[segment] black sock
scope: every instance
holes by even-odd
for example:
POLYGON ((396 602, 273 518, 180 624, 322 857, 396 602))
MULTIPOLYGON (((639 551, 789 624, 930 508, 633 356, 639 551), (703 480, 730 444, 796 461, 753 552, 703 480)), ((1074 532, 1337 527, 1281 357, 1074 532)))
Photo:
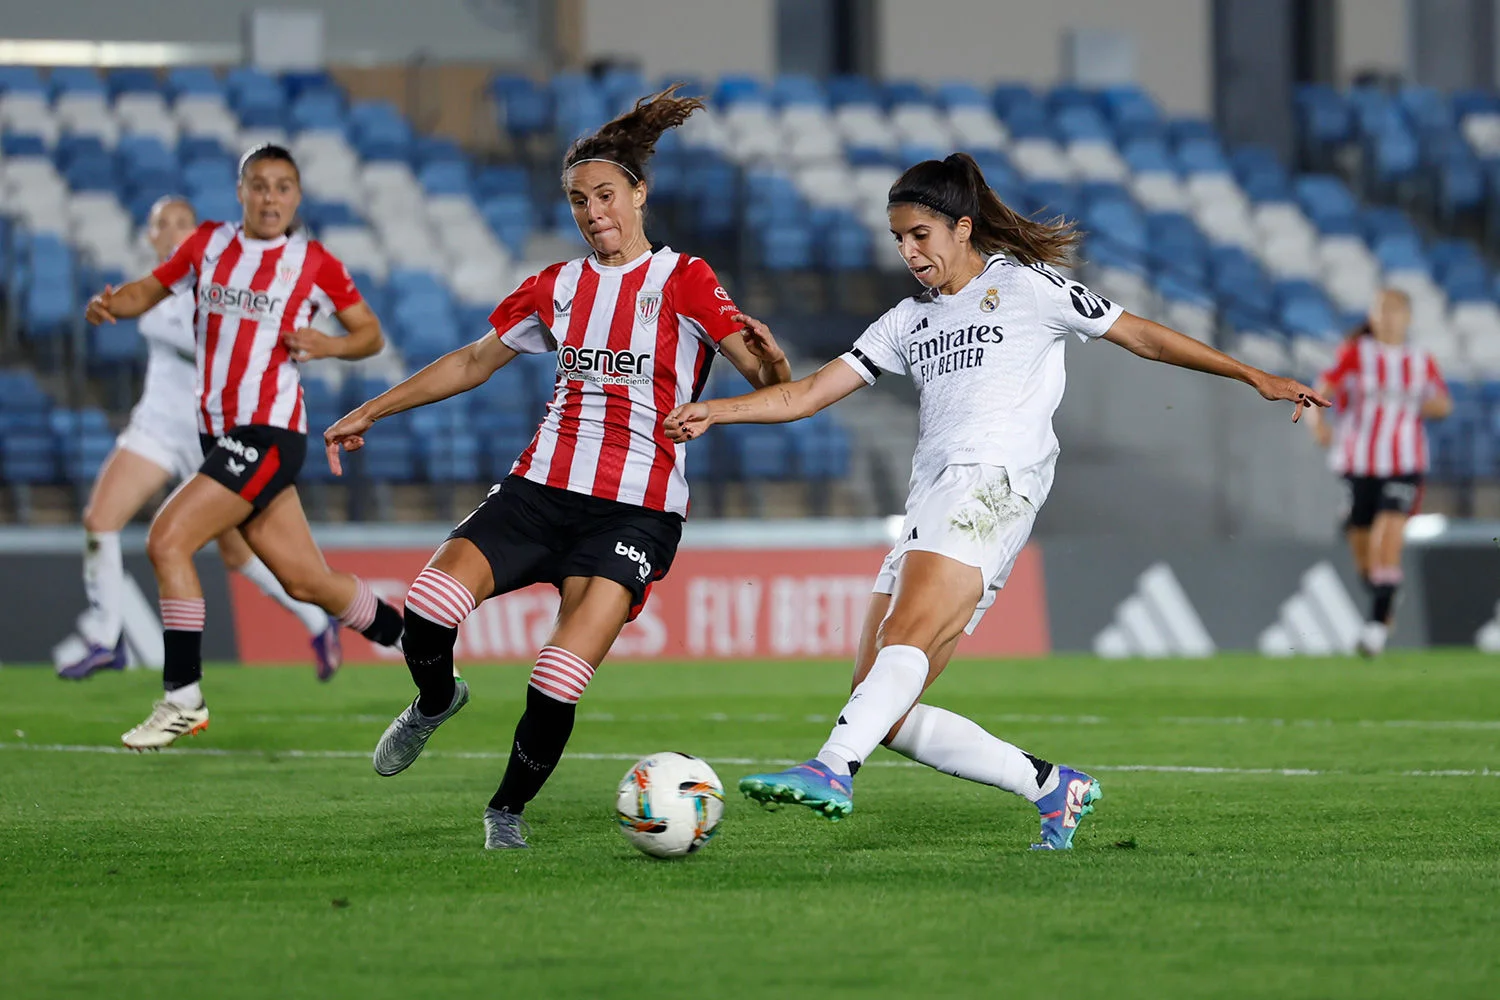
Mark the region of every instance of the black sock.
POLYGON ((500 785, 490 802, 491 807, 519 814, 541 789, 560 760, 574 724, 576 704, 557 700, 528 685, 526 709, 518 723, 509 761, 500 785))
MULTIPOLYGON (((419 689, 418 710, 429 717, 440 715, 450 707, 455 693, 455 679, 453 675, 453 652, 458 629, 446 627, 408 610, 405 619, 404 653, 411 676, 419 689)), ((381 618, 377 612, 377 626, 381 618)))
POLYGON ((163 678, 164 689, 169 692, 188 686, 202 679, 202 631, 173 630, 169 629, 163 632, 164 647, 163 678))
POLYGON ((1022 750, 1024 756, 1033 764, 1038 788, 1044 785, 1056 767, 1051 762, 1038 758, 1022 750))
POLYGON ((393 646, 402 638, 404 629, 402 614, 389 604, 377 598, 375 615, 371 625, 359 632, 362 636, 378 645, 389 647, 393 646))
POLYGON ((1387 624, 1390 620, 1392 608, 1397 590, 1396 584, 1379 584, 1372 587, 1373 595, 1371 621, 1387 624))

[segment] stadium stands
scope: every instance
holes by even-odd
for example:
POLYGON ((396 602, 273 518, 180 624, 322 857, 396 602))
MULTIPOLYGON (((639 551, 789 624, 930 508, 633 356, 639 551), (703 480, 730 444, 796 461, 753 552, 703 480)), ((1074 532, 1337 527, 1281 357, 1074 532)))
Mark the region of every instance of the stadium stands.
MULTIPOLYGON (((791 75, 768 81, 740 75, 689 85, 711 97, 710 108, 662 140, 653 170, 653 196, 693 238, 707 242, 735 236, 744 268, 769 273, 900 271, 899 257, 886 251, 885 193, 903 166, 956 149, 972 152, 1001 196, 1026 211, 1077 217, 1088 231, 1083 274, 1104 294, 1268 368, 1310 375, 1320 368, 1383 282, 1408 290, 1414 302, 1414 333, 1464 389, 1456 418, 1434 432, 1440 474, 1464 479, 1494 477, 1499 393, 1481 388, 1500 378, 1500 316, 1495 278, 1474 244, 1428 237, 1407 213, 1367 202, 1428 175, 1444 212, 1456 214, 1493 201, 1500 160, 1500 99, 1489 93, 1442 97, 1414 88, 1392 95, 1307 88, 1297 98, 1308 161, 1329 168, 1298 174, 1266 149, 1228 149, 1205 120, 1168 118, 1140 89, 916 84, 845 77, 822 81, 791 75), (1365 167, 1354 189, 1333 171, 1333 152, 1351 142, 1363 149, 1365 167)), ((287 141, 303 165, 305 219, 357 275, 406 367, 424 364, 472 336, 499 295, 579 239, 554 183, 555 149, 655 88, 629 71, 562 73, 546 81, 501 74, 490 83, 500 127, 517 145, 552 140, 546 163, 479 164, 448 140, 418 135, 392 104, 349 100, 327 75, 277 78, 248 69, 52 73, 11 68, 0 73, 0 273, 12 332, 36 348, 78 335, 82 297, 104 281, 143 271, 151 261, 138 230, 151 203, 164 192, 186 192, 207 216, 233 216, 234 157, 256 140, 287 141)), ((546 359, 522 359, 506 387, 398 429, 356 465, 370 479, 438 484, 493 477, 524 444, 551 386, 546 359)), ((734 435, 704 453, 694 478, 777 481, 847 475, 852 442, 839 422, 734 435)), ((309 366, 309 411, 315 423, 343 411, 362 382, 328 366, 309 366)), ((87 334, 87 368, 98 374, 141 363, 139 341, 118 329, 87 334)), ((33 478, 48 471, 18 442, 15 468, 33 478)), ((85 468, 60 462, 49 467, 55 479, 85 468)))
MULTIPOLYGON (((549 182, 548 199, 538 198, 532 171, 524 165, 477 166, 453 141, 417 135, 393 104, 351 101, 324 75, 280 79, 245 68, 220 76, 206 69, 178 68, 161 77, 153 72, 62 70, 47 74, 9 68, 0 71, 0 285, 15 332, 27 343, 49 345, 56 357, 64 341, 82 336, 85 369, 98 376, 138 370, 146 355, 131 323, 85 332, 78 317, 92 290, 142 272, 154 263, 140 230, 151 204, 165 193, 186 193, 204 218, 237 218, 234 190, 236 156, 255 141, 285 141, 300 159, 304 188, 303 218, 349 266, 381 318, 400 363, 378 368, 390 377, 427 363, 482 331, 497 299, 555 257, 526 257, 529 246, 545 255, 582 246, 566 205, 549 182)), ((502 475, 530 438, 554 383, 551 358, 521 358, 485 392, 393 422, 351 464, 355 476, 376 482, 444 484, 487 481, 502 475)), ((71 482, 83 490, 98 468, 100 411, 89 410, 87 419, 4 427, 4 478, 11 483, 71 482)), ((840 424, 822 421, 805 441, 785 427, 768 431, 756 448, 703 464, 722 479, 840 479, 848 476, 850 441, 840 424)), ((608 110, 636 97, 634 79, 605 80, 602 89, 581 76, 557 79, 555 100, 510 102, 516 134, 578 130, 602 123, 608 110)), ((311 365, 305 378, 310 424, 322 427, 387 384, 349 376, 337 365, 311 365)), ((859 232, 836 241, 835 254, 868 262, 866 241, 859 232)), ((774 258, 809 261, 813 247, 778 241, 774 258)), ((19 395, 13 407, 45 402, 33 393, 19 395)), ((306 474, 314 480, 331 478, 315 461, 306 474)))

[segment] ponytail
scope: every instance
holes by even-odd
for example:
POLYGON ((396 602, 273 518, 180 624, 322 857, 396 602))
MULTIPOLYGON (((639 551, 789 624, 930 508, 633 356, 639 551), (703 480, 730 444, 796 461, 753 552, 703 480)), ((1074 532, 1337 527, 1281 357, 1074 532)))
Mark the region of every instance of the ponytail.
POLYGON ((908 203, 921 205, 948 218, 951 225, 961 218, 970 218, 972 227, 971 246, 985 258, 1004 252, 1023 265, 1042 263, 1060 266, 1068 265, 1080 237, 1073 224, 1060 217, 1045 221, 1029 219, 1007 206, 989 186, 975 160, 968 153, 955 153, 942 160, 927 160, 910 167, 890 189, 887 200, 890 205, 908 203))
POLYGON ((602 126, 595 134, 577 139, 566 152, 563 163, 564 171, 581 162, 598 161, 614 164, 627 175, 633 186, 638 186, 646 176, 645 167, 654 152, 656 143, 664 133, 683 124, 695 111, 705 106, 701 99, 674 96, 684 84, 677 83, 659 93, 641 98, 632 109, 602 126))

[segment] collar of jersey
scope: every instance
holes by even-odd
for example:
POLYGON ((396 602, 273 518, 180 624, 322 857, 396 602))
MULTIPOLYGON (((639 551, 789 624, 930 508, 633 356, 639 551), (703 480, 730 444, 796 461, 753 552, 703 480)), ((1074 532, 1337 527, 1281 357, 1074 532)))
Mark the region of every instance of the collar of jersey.
POLYGON ((623 265, 610 266, 600 264, 595 255, 591 254, 586 260, 591 267, 602 274, 622 274, 630 272, 653 257, 657 251, 670 249, 664 246, 659 248, 653 247, 635 259, 623 265))
POLYGON ((277 248, 286 244, 289 237, 285 234, 271 240, 263 240, 250 237, 242 225, 236 225, 242 246, 247 249, 263 251, 277 248))
POLYGON ((959 291, 950 295, 944 295, 934 288, 929 290, 934 302, 940 301, 944 299, 953 299, 966 293, 980 283, 980 280, 997 261, 1003 261, 1007 260, 1004 254, 996 254, 987 259, 984 269, 978 273, 959 291))

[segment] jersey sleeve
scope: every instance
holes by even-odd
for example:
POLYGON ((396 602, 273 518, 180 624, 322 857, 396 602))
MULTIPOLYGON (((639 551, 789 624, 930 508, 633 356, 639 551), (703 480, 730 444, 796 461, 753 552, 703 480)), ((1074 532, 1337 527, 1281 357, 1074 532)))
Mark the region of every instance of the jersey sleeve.
POLYGON ((314 285, 327 296, 335 313, 340 312, 357 304, 363 299, 346 266, 338 258, 324 250, 321 255, 318 270, 314 278, 314 285))
POLYGON ((529 277, 497 306, 490 316, 490 325, 505 345, 521 354, 540 354, 556 350, 556 343, 541 316, 539 304, 541 280, 546 271, 542 274, 529 277))
POLYGON ((677 313, 691 321, 699 328, 707 342, 716 347, 726 336, 741 331, 741 325, 732 319, 740 310, 723 287, 710 265, 702 258, 694 258, 685 267, 679 281, 675 305, 677 313))
POLYGON ((1040 280, 1034 280, 1033 285, 1037 292, 1038 307, 1042 324, 1060 337, 1072 333, 1085 342, 1103 337, 1124 311, 1121 306, 1090 290, 1080 282, 1069 278, 1047 265, 1037 263, 1030 268, 1040 276, 1040 280))
POLYGON ((1320 375, 1319 380, 1326 383, 1336 393, 1343 389, 1345 380, 1359 371, 1359 361, 1358 338, 1350 337, 1343 342, 1335 356, 1333 364, 1320 375))
POLYGON ((907 369, 897 336, 899 325, 896 318, 897 310, 892 309, 872 323, 841 358, 863 378, 867 384, 873 384, 882 372, 905 373, 907 369))
POLYGON ((208 242, 219 223, 205 222, 198 227, 177 249, 170 258, 152 271, 152 275, 168 290, 175 293, 185 291, 192 285, 200 270, 208 242))
POLYGON ((1426 397, 1430 399, 1449 395, 1449 390, 1445 380, 1435 359, 1429 354, 1426 361, 1427 370, 1426 375, 1426 397))

